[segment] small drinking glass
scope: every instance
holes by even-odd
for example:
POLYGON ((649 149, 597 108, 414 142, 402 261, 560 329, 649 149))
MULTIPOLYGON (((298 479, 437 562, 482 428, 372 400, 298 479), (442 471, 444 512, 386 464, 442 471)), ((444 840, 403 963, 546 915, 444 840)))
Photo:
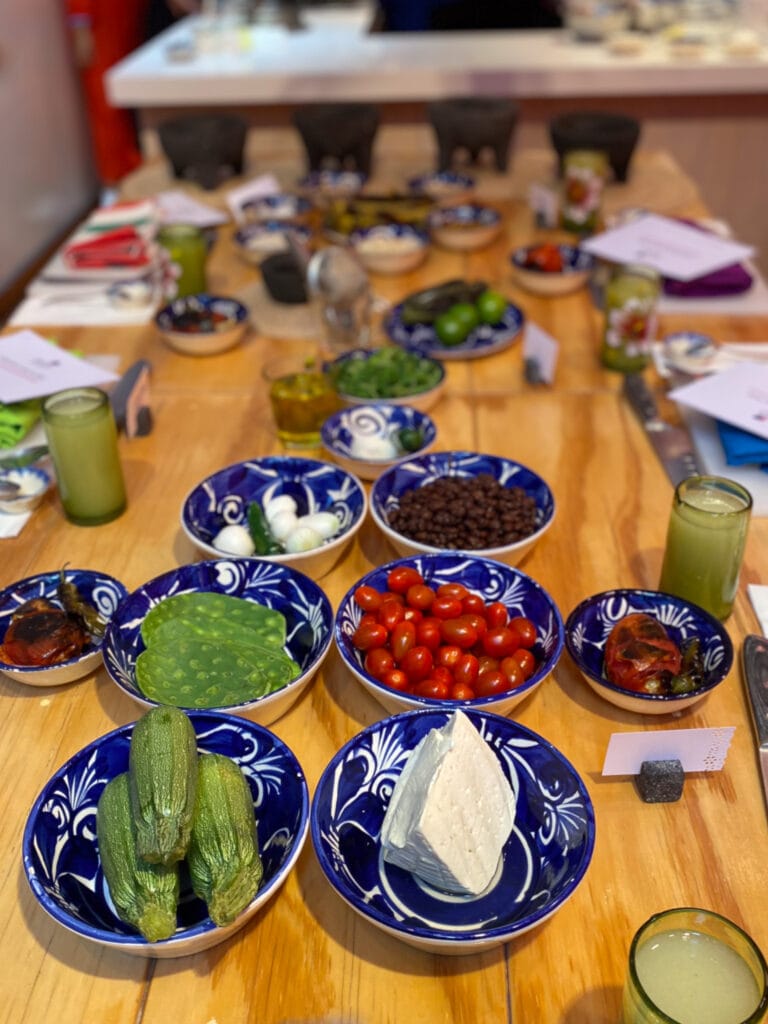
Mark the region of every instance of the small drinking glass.
POLYGON ((108 396, 98 388, 82 387, 58 392, 45 399, 42 409, 42 418, 57 481, 61 501, 67 518, 78 525, 98 525, 117 518, 126 508, 126 494, 117 443, 117 431, 108 396))
POLYGON ((675 490, 669 524, 659 589, 695 603, 722 621, 731 614, 737 588, 752 506, 752 497, 746 489, 736 482, 725 478, 712 476, 695 476, 683 480, 675 490))
POLYGON ((755 1024, 762 1019, 768 1005, 768 968, 760 950, 751 938, 738 926, 715 912, 696 908, 675 908, 656 914, 643 924, 634 936, 630 949, 628 971, 623 997, 622 1024, 755 1024))
POLYGON ((315 448, 320 446, 320 430, 323 422, 341 406, 336 391, 330 378, 311 360, 303 362, 297 358, 286 357, 268 362, 262 372, 269 389, 269 396, 278 437, 287 448, 315 448))

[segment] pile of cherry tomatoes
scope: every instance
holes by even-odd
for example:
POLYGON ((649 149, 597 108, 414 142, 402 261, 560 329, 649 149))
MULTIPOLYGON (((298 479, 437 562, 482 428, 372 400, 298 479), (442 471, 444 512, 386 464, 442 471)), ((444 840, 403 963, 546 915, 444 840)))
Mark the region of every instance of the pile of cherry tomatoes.
POLYGON ((351 639, 353 646, 364 655, 363 665, 367 673, 393 690, 426 698, 464 700, 504 693, 523 684, 538 669, 538 660, 532 649, 537 639, 535 623, 524 617, 511 617, 502 602, 488 602, 458 582, 444 583, 434 588, 427 585, 421 574, 414 567, 398 566, 388 572, 386 592, 361 584, 354 592, 354 600, 364 613, 351 639))

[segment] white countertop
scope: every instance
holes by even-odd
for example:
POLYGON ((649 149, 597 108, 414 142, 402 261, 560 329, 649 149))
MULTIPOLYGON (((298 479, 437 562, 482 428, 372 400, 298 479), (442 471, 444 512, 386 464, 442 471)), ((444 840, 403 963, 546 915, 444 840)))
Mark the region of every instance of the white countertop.
POLYGON ((354 99, 375 102, 426 100, 455 95, 503 95, 527 98, 768 93, 768 55, 765 49, 757 57, 735 58, 714 47, 701 58, 672 57, 663 39, 647 37, 642 53, 631 56, 612 55, 603 44, 576 42, 566 30, 453 33, 367 33, 369 19, 364 7, 353 12, 318 9, 307 16, 309 28, 295 32, 278 25, 253 25, 218 37, 207 32, 201 18, 186 18, 123 60, 107 74, 107 93, 115 105, 132 107, 271 104, 354 99), (169 59, 169 47, 181 43, 195 53, 186 60, 169 59))

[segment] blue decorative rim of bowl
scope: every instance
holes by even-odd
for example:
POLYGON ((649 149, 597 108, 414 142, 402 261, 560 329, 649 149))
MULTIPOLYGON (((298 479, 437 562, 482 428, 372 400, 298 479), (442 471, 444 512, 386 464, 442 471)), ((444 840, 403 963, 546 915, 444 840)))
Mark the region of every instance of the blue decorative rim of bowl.
POLYGON ((411 224, 395 223, 391 224, 380 224, 367 227, 354 229, 349 235, 349 240, 354 246, 372 238, 412 238, 418 240, 420 247, 427 246, 429 239, 427 232, 411 224))
POLYGON ((200 294, 177 298, 158 311, 155 317, 155 322, 159 329, 166 332, 177 332, 179 329, 177 325, 178 319, 184 314, 191 312, 203 314, 218 313, 227 318, 220 326, 212 331, 184 331, 184 336, 192 339, 196 336, 208 336, 244 323, 248 317, 248 311, 245 305, 235 299, 228 297, 200 294))
MULTIPOLYGON (((182 893, 179 908, 180 933, 159 943, 150 943, 115 915, 98 858, 95 826, 97 801, 108 781, 127 769, 132 724, 115 729, 85 746, 53 774, 35 800, 24 829, 22 848, 24 872, 34 895, 45 910, 61 925, 81 936, 109 946, 145 948, 150 957, 154 948, 182 945, 216 929, 203 904, 188 891, 182 893)), ((254 800, 260 852, 264 867, 264 881, 254 900, 263 904, 280 884, 298 856, 308 829, 309 811, 308 787, 300 764, 286 744, 266 728, 242 718, 214 712, 191 712, 189 716, 197 736, 200 751, 231 756, 245 773, 254 800)))
POLYGON ((481 324, 469 333, 460 344, 449 346, 440 343, 433 323, 406 323, 402 316, 404 303, 399 303, 386 315, 383 328, 394 343, 423 357, 451 360, 495 354, 513 344, 523 328, 525 317, 521 309, 512 303, 508 303, 502 318, 495 324, 481 324))
POLYGON ((529 265, 525 262, 529 253, 541 247, 536 245, 521 247, 514 250, 510 257, 511 262, 517 269, 535 274, 539 274, 544 277, 588 272, 592 270, 595 264, 595 257, 576 246, 565 244, 560 244, 556 246, 560 253, 563 265, 562 271, 547 271, 535 265, 529 265))
POLYGON ((242 210, 247 213, 253 213, 266 219, 281 219, 278 215, 283 208, 290 208, 290 212, 285 214, 286 219, 308 213, 312 209, 312 204, 307 198, 289 193, 281 193, 245 201, 242 206, 242 210))
POLYGON ((444 194, 449 197, 452 191, 475 188, 475 181, 474 177, 451 171, 440 171, 411 177, 408 181, 409 190, 418 194, 429 194, 430 186, 439 185, 447 186, 444 194))
POLYGON ((382 859, 380 829, 394 785, 413 749, 430 730, 445 725, 451 710, 417 710, 383 719, 360 732, 336 753, 320 777, 313 799, 310 818, 312 839, 322 870, 334 888, 354 909, 387 930, 431 943, 464 944, 498 937, 501 942, 538 924, 557 910, 573 893, 585 875, 593 853, 595 837, 594 811, 586 786, 570 762, 550 742, 513 720, 474 709, 465 712, 496 755, 517 799, 515 824, 503 852, 499 871, 486 892, 474 898, 443 893, 382 859))
POLYGON ((712 615, 698 606, 671 594, 643 589, 617 588, 588 597, 573 609, 565 621, 565 642, 567 651, 580 670, 606 689, 651 703, 674 704, 708 692, 720 683, 730 670, 733 660, 733 644, 724 626, 712 615), (673 641, 677 643, 696 637, 700 638, 707 681, 694 691, 678 694, 647 693, 623 688, 608 680, 603 667, 606 642, 613 627, 625 616, 636 611, 652 615, 662 623, 673 641))
POLYGON ((428 216, 428 228, 433 229, 456 225, 492 226, 501 223, 501 213, 493 207, 478 203, 463 203, 452 206, 439 207, 431 211, 428 216))
POLYGON ((387 465, 392 462, 412 458, 417 452, 404 452, 386 457, 372 457, 353 453, 352 448, 355 438, 382 437, 392 439, 397 432, 404 429, 421 431, 423 449, 434 443, 437 433, 435 423, 429 415, 408 405, 395 405, 384 402, 373 402, 340 410, 326 419, 321 428, 321 440, 327 450, 346 459, 387 465))
POLYGON ((311 230, 305 226, 276 220, 266 220, 246 225, 240 228, 235 232, 234 239, 237 245, 247 250, 250 241, 261 236, 284 235, 289 234, 304 242, 309 240, 311 236, 311 230))

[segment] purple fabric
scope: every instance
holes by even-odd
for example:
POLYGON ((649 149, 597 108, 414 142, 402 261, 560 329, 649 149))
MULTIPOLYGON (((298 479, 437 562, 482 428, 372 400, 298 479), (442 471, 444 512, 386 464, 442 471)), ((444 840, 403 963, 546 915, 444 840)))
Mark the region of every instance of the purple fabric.
POLYGON ((753 278, 741 264, 733 264, 703 276, 684 282, 664 278, 663 288, 666 295, 685 297, 712 297, 738 294, 746 291, 752 286, 753 278))

